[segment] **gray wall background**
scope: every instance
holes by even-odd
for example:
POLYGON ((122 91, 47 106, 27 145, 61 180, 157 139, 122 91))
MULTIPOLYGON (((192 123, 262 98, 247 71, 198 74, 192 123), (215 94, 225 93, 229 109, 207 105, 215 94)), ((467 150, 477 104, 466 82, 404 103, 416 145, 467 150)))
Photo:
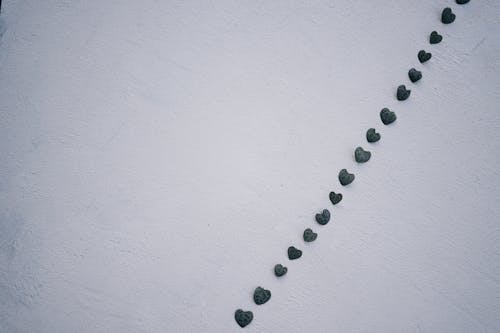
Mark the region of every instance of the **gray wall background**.
POLYGON ((4 0, 2 15, 4 31, 0 44, 0 332, 240 332, 232 316, 237 307, 254 311, 255 319, 246 332, 500 332, 500 156, 500 27, 500 2, 492 0, 474 1, 462 7, 451 1, 348 1, 158 1, 4 0), (330 206, 329 190, 342 190, 345 200, 333 210, 333 221, 323 228, 312 220, 315 213, 330 206), (272 301, 259 307, 252 303, 252 290, 259 285, 272 290, 272 301), (335 176, 344 166, 357 174, 357 180, 350 188, 340 189, 335 176), (389 128, 382 125, 377 114, 384 105, 398 112, 398 122, 389 128), (360 144, 374 153, 369 163, 357 166, 352 157, 354 148, 360 144), (439 22, 440 11, 450 5, 458 16, 455 23, 446 27, 439 22), (409 102, 396 102, 394 89, 403 82, 413 89, 409 102), (382 133, 382 141, 370 147, 364 140, 365 129, 374 126, 382 133), (288 262, 286 248, 293 244, 305 251, 300 261, 288 262), (307 226, 320 233, 316 242, 305 245, 300 236, 307 226), (412 86, 405 73, 413 66, 423 71, 422 81, 412 86), (278 281, 271 268, 280 261, 289 267, 289 274, 278 281), (415 54, 423 47, 435 55, 429 63, 419 64, 415 54), (428 46, 428 34, 436 28, 445 38, 440 45, 428 46))

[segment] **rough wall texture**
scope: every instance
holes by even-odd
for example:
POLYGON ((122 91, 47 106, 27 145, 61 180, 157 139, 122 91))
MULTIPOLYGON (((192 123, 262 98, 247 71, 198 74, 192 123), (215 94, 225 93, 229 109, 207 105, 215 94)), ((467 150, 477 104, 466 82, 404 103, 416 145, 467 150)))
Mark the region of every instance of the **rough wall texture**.
POLYGON ((462 7, 450 0, 400 1, 167 1, 5 0, 2 9, 4 32, 0 42, 0 332, 240 332, 232 315, 238 307, 253 310, 256 319, 244 330, 251 332, 500 332, 500 76, 500 1, 474 0, 462 7), (357 174, 356 182, 344 190, 344 201, 332 211, 332 221, 324 227, 314 223, 314 213, 331 207, 327 192, 340 189, 335 175, 344 166, 357 174), (369 148, 374 154, 368 163, 357 166, 351 154, 357 145, 368 147, 363 135, 372 125, 381 131, 382 140, 369 148), (258 284, 273 291, 272 300, 258 308, 252 301, 252 292, 258 284), (398 121, 391 127, 382 126, 377 112, 386 105, 398 113, 398 121), (450 5, 458 16, 455 23, 446 27, 439 22, 440 10, 450 5), (394 100, 395 88, 402 83, 412 87, 412 97, 404 103, 394 100), (305 251, 300 261, 288 262, 285 251, 292 244, 305 251), (406 72, 413 66, 423 71, 423 78, 416 86, 409 83, 406 72), (300 237, 307 226, 320 233, 314 243, 304 244, 300 237), (431 61, 420 66, 415 55, 422 47, 434 53, 431 61), (288 274, 278 281, 272 272, 277 262, 288 265, 288 274), (441 44, 430 46, 426 38, 433 29, 445 36, 441 44))

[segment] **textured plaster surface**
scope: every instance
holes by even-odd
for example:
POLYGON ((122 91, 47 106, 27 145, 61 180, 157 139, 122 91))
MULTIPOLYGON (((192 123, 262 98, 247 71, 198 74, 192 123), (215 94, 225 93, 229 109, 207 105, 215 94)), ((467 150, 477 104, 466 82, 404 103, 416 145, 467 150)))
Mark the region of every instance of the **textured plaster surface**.
POLYGON ((451 0, 399 1, 172 1, 4 0, 2 14, 0 56, 0 332, 240 332, 233 315, 236 309, 252 310, 255 317, 246 332, 500 332, 500 310, 500 1, 475 0, 461 7, 451 0), (259 284, 272 291, 272 300, 261 306, 253 305, 252 292, 259 284), (398 120, 388 128, 380 123, 379 112, 385 106, 397 112, 398 120), (357 164, 353 159, 353 150, 360 145, 373 152, 369 163, 357 164), (356 174, 356 182, 343 189, 336 177, 343 167, 356 174), (317 226, 313 215, 326 207, 333 213, 327 226, 317 226), (450 5, 458 18, 446 27, 440 21, 441 9, 450 5), (406 102, 397 102, 394 95, 399 83, 413 90, 406 102), (290 262, 285 251, 292 244, 305 252, 300 260, 290 262), (304 244, 301 232, 311 226, 319 235, 316 242, 304 244), (368 144, 364 135, 371 126, 383 135, 378 143, 368 144), (406 74, 412 66, 423 72, 423 79, 413 85, 406 74), (343 201, 333 208, 328 198, 329 191, 343 192, 343 201), (433 53, 432 60, 422 65, 416 57, 421 48, 433 53), (288 274, 276 279, 273 269, 276 262, 288 266, 288 274), (441 44, 429 45, 428 37, 434 29, 444 36, 441 44))

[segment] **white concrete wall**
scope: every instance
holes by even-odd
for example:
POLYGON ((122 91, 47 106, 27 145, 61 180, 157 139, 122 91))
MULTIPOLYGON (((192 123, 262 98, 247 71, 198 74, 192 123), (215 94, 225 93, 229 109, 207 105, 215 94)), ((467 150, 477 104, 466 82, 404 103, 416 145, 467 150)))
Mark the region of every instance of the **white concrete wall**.
POLYGON ((237 308, 253 310, 255 317, 246 332, 500 332, 500 37, 500 1, 476 0, 459 7, 451 0, 359 1, 173 1, 5 0, 3 6, 4 33, 0 41, 0 332, 240 332, 232 316, 237 308), (252 303, 252 290, 259 285, 273 291, 271 301, 259 307, 252 303), (355 184, 342 190, 335 177, 344 166, 357 174, 355 184), (358 144, 372 151, 374 157, 365 165, 357 166, 351 155, 358 144), (386 105, 398 113, 396 125, 383 127, 377 112, 386 105), (322 208, 332 209, 333 221, 323 227, 316 224, 312 216, 322 208), (446 27, 439 22, 440 10, 450 5, 457 14, 456 22, 446 27), (408 102, 396 102, 394 92, 401 82, 414 89, 408 102), (375 126, 383 137, 376 146, 365 143, 365 129, 375 126), (285 251, 290 244, 305 250, 302 259, 289 263, 285 251), (307 226, 320 233, 316 242, 305 245, 300 236, 307 226), (327 197, 330 190, 343 191, 344 201, 333 210, 327 197), (423 79, 415 86, 408 81, 407 70, 414 66, 423 71, 423 79), (426 65, 419 65, 415 54, 423 47, 435 55, 426 65), (288 275, 278 281, 271 270, 278 261, 289 267, 288 275), (426 39, 434 28, 444 35, 443 43, 431 47, 426 39))

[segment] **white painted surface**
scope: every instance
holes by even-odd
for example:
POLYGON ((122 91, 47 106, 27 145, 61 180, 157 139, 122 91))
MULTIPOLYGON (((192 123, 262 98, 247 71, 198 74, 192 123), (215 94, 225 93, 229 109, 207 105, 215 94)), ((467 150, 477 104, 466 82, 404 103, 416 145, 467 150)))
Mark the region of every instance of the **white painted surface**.
POLYGON ((6 0, 2 14, 6 29, 0 44, 0 332, 240 332, 232 316, 237 307, 253 310, 255 317, 246 332, 500 332, 500 107, 500 1, 475 0, 463 7, 451 1, 168 1, 6 0), (355 184, 342 190, 345 199, 333 212, 333 221, 323 228, 313 221, 314 213, 330 206, 327 192, 340 189, 335 176, 344 166, 357 173, 355 184), (384 105, 396 110, 399 119, 393 127, 383 127, 377 113, 384 105), (252 290, 259 285, 272 290, 272 300, 263 306, 253 305, 252 290), (372 161, 358 167, 351 157, 357 144, 373 151, 372 161), (457 22, 446 27, 439 22, 440 10, 448 4, 457 13, 457 22), (395 88, 402 82, 414 89, 408 102, 395 102, 395 88), (382 132, 382 141, 372 146, 364 141, 365 130, 373 125, 382 132), (303 258, 293 263, 286 260, 286 248, 293 244, 304 250, 303 258), (423 71, 423 80, 413 87, 405 74, 413 66, 423 71), (300 234, 308 226, 320 233, 316 242, 305 245, 300 234), (280 262, 289 266, 289 274, 279 280, 272 275, 273 264, 280 262), (435 55, 429 63, 420 66, 415 55, 423 47, 435 55), (430 47, 427 35, 436 28, 444 37, 443 43, 430 47))

